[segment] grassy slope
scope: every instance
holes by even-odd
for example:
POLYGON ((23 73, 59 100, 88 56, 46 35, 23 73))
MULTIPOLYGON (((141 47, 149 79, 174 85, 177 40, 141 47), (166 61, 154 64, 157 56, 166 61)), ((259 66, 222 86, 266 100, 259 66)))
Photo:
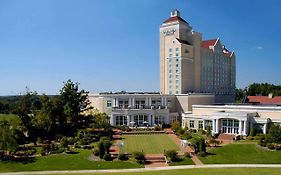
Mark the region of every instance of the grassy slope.
POLYGON ((172 149, 176 150, 179 150, 178 146, 166 135, 163 134, 159 135, 126 135, 122 136, 122 140, 124 141, 124 151, 127 152, 142 151, 147 154, 156 154, 163 153, 165 149, 166 150, 172 149))
POLYGON ((136 175, 134 174, 141 175, 249 175, 247 174, 256 175, 280 175, 281 169, 281 168, 219 168, 215 169, 191 169, 179 170, 159 171, 144 172, 118 173, 91 173, 85 174, 87 173, 81 174, 72 174, 75 175, 124 175, 136 175))
POLYGON ((210 151, 210 153, 215 155, 208 155, 207 157, 199 158, 206 164, 258 164, 274 164, 281 163, 281 151, 270 151, 264 150, 256 145, 254 144, 230 144, 225 146, 216 148, 210 151))
POLYGON ((6 162, 8 161, 2 162, 0 160, 0 172, 21 171, 26 171, 49 170, 70 170, 91 169, 111 169, 134 168, 138 168, 142 167, 142 166, 136 163, 130 162, 126 162, 118 161, 108 162, 104 161, 98 162, 88 160, 89 156, 91 155, 91 151, 89 150, 81 150, 79 154, 64 154, 54 155, 43 157, 38 157, 34 162, 23 164, 25 163, 10 162, 6 162))

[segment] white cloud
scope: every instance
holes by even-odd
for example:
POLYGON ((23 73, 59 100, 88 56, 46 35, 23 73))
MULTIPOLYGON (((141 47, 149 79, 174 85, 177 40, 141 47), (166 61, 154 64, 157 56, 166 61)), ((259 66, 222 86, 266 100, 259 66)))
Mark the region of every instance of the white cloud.
POLYGON ((263 47, 261 46, 257 46, 256 49, 259 50, 263 50, 263 47))

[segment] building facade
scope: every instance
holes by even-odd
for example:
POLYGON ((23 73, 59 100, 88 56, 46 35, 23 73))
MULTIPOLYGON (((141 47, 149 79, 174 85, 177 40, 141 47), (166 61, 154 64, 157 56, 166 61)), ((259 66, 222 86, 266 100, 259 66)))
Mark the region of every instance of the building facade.
POLYGON ((252 128, 258 133, 267 133, 269 124, 274 123, 281 124, 281 106, 273 105, 266 106, 264 105, 251 105, 248 104, 244 105, 193 105, 192 109, 192 113, 184 113, 182 116, 182 127, 186 127, 197 130, 200 129, 206 130, 209 126, 214 134, 224 133, 228 134, 241 135, 248 135, 252 128))
POLYGON ((199 93, 212 93, 220 95, 228 95, 234 97, 236 76, 236 66, 235 55, 233 51, 231 52, 227 50, 225 46, 223 46, 219 39, 207 40, 202 40, 202 34, 193 30, 189 23, 180 17, 180 12, 176 10, 171 12, 171 17, 165 21, 163 23, 160 27, 160 92, 163 94, 176 94, 199 93))
POLYGON ((142 127, 167 124, 170 124, 174 121, 181 121, 181 114, 191 109, 192 104, 208 104, 213 103, 215 99, 215 95, 201 94, 187 94, 178 96, 174 95, 164 95, 159 93, 139 92, 118 92, 116 93, 110 93, 90 94, 89 97, 92 106, 99 111, 105 113, 110 117, 110 121, 111 125, 118 126, 126 125, 131 127, 135 126, 142 127))

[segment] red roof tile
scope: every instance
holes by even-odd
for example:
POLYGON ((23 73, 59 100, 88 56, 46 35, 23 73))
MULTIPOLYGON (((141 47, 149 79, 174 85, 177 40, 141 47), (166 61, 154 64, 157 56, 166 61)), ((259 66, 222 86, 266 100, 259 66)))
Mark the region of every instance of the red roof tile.
POLYGON ((247 98, 249 103, 253 103, 268 104, 281 104, 281 96, 278 96, 270 98, 267 96, 248 96, 247 98))
POLYGON ((181 21, 188 24, 185 20, 178 16, 173 16, 175 17, 171 17, 165 21, 163 22, 166 23, 177 21, 181 21))
POLYGON ((208 49, 210 49, 209 46, 214 46, 216 44, 217 40, 218 39, 214 39, 210 40, 206 40, 202 41, 201 46, 202 47, 208 49))

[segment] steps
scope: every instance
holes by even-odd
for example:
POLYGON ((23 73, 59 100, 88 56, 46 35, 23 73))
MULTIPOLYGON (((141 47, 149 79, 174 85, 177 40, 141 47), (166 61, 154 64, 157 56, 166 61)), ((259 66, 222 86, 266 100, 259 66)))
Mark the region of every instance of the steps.
POLYGON ((225 133, 221 134, 218 136, 218 140, 226 140, 231 141, 235 140, 235 135, 231 134, 223 134, 225 133))
POLYGON ((146 163, 150 164, 151 163, 166 163, 166 160, 164 156, 145 156, 146 162, 146 163))

